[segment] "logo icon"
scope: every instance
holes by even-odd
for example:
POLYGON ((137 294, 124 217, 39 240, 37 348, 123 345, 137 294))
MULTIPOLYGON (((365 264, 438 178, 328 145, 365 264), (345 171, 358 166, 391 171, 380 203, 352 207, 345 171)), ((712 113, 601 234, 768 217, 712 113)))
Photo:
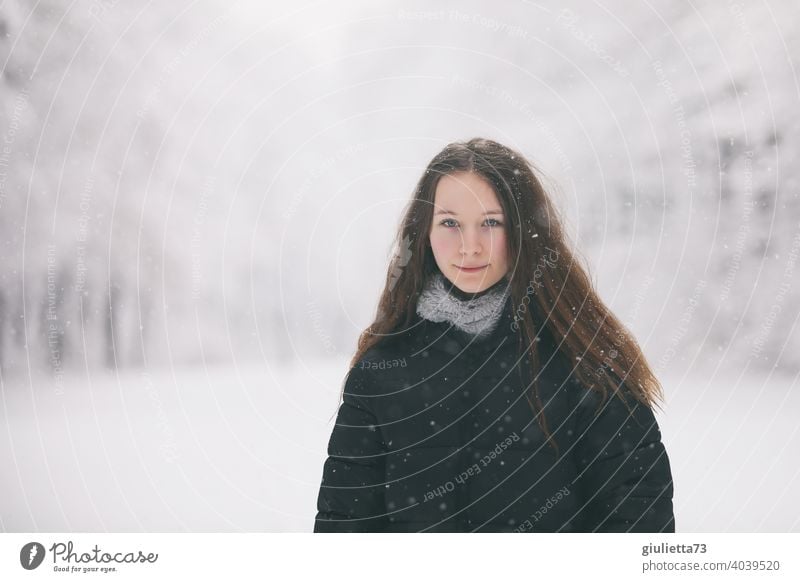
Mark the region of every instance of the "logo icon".
POLYGON ((29 542, 23 546, 20 552, 20 562, 23 568, 27 570, 32 570, 36 568, 41 564, 45 557, 45 549, 43 545, 37 542, 29 542))
POLYGON ((409 262, 412 256, 411 241, 410 237, 406 235, 403 240, 393 262, 392 270, 390 274, 389 289, 391 292, 402 274, 403 269, 409 262))

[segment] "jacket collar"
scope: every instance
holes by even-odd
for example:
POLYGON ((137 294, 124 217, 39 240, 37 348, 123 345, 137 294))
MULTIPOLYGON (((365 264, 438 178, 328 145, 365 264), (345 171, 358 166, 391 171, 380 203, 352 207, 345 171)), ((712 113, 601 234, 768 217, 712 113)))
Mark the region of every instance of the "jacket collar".
POLYGON ((449 354, 454 355, 464 350, 477 351, 492 351, 501 343, 506 342, 517 341, 520 333, 514 323, 514 308, 510 294, 505 299, 502 309, 495 325, 488 334, 478 335, 467 333, 448 321, 436 322, 423 318, 418 313, 412 326, 416 339, 415 344, 418 349, 441 349, 449 354))
POLYGON ((478 340, 487 339, 500 322, 510 291, 509 281, 505 277, 487 289, 478 293, 466 293, 460 290, 441 273, 437 271, 428 277, 416 305, 416 313, 424 319, 436 323, 445 323, 478 340))

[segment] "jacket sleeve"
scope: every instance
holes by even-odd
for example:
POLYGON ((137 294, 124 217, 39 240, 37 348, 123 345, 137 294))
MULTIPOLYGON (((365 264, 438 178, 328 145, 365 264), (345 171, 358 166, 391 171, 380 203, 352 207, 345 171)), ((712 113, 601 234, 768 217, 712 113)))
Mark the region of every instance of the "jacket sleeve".
POLYGON ((362 368, 357 367, 350 370, 346 380, 343 398, 328 445, 328 457, 324 464, 322 481, 318 497, 314 532, 368 532, 381 531, 386 523, 386 513, 384 501, 385 477, 385 449, 380 428, 367 403, 371 399, 363 397, 367 375, 362 368))
POLYGON ((602 404, 602 396, 595 391, 581 387, 580 401, 576 406, 577 415, 575 457, 579 472, 578 485, 586 504, 583 510, 585 531, 608 532, 675 532, 675 525, 672 500, 673 482, 669 460, 656 419, 650 407, 636 400, 628 388, 623 383, 620 388, 628 405, 610 391, 602 404))

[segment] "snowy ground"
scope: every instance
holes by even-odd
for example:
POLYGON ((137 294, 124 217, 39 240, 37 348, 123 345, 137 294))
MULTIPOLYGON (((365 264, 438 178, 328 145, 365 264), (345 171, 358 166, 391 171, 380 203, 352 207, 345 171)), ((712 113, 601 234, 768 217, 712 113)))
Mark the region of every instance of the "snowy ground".
MULTIPOLYGON (((92 374, 91 381, 75 379, 58 385, 51 379, 36 379, 31 385, 5 380, 2 386, 0 433, 0 520, 4 531, 311 531, 324 457, 346 364, 328 360, 293 369, 261 366, 179 370, 156 373, 129 372, 119 377, 92 374)), ((800 395, 791 380, 754 377, 662 378, 669 397, 665 412, 658 417, 671 459, 676 486, 676 520, 678 532, 773 532, 800 531, 800 478, 796 452, 800 447, 800 395)))

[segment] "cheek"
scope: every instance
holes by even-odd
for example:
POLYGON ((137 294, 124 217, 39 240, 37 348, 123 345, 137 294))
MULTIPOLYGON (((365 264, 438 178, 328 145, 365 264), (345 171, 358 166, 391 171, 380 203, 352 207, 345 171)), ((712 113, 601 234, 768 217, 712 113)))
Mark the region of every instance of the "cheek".
POLYGON ((454 237, 448 235, 449 233, 436 229, 430 234, 430 242, 432 250, 435 256, 447 256, 453 253, 458 243, 457 238, 454 242, 454 237))
POLYGON ((492 255, 496 257, 504 255, 507 243, 506 235, 504 231, 495 231, 491 236, 488 241, 490 246, 492 255))

